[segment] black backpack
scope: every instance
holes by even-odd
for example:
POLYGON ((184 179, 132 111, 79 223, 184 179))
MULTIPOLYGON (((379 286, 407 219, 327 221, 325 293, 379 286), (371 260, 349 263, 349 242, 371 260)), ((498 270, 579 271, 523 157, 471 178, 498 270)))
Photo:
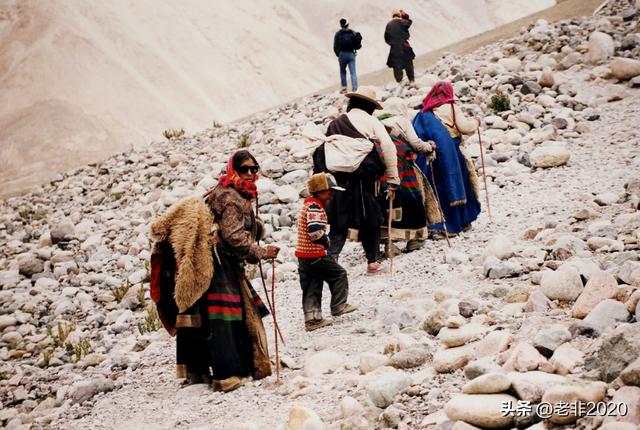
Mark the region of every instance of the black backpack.
POLYGON ((342 32, 340 36, 340 51, 354 51, 360 49, 362 46, 362 35, 358 32, 349 29, 342 32))

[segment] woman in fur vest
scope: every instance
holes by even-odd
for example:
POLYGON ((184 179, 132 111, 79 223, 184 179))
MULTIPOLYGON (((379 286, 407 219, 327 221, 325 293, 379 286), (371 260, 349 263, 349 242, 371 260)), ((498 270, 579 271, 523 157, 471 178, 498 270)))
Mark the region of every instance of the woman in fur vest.
MULTIPOLYGON (((168 273, 161 282, 163 291, 167 291, 166 285, 174 286, 174 291, 154 299, 165 328, 177 336, 177 376, 191 383, 212 383, 214 390, 233 391, 251 378, 260 379, 271 374, 266 335, 262 321, 268 311, 246 277, 243 266, 244 262, 255 263, 262 259, 271 259, 277 256, 279 249, 273 246, 260 247, 256 241, 262 232, 262 222, 255 216, 251 202, 257 198, 256 180, 259 167, 257 161, 247 150, 237 152, 230 158, 225 175, 220 177, 218 185, 205 194, 204 200, 198 197, 185 200, 154 223, 152 233, 156 243, 171 247, 171 258, 168 265, 165 256, 162 262, 162 273, 173 266, 176 273, 168 273), (162 313, 166 309, 176 309, 177 314, 172 317, 170 312, 162 313), (170 300, 170 305, 163 305, 162 300, 170 300)), ((154 291, 152 274, 152 296, 154 291)))

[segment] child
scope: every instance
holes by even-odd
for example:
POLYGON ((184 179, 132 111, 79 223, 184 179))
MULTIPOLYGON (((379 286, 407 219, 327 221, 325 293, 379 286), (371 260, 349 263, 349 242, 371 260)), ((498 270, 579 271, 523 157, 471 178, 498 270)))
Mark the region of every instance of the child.
POLYGON ((347 303, 348 291, 348 280, 346 270, 332 258, 328 256, 326 251, 329 247, 329 238, 327 234, 327 216, 324 208, 333 198, 335 191, 344 191, 344 188, 338 186, 334 177, 329 173, 319 173, 313 175, 306 184, 311 197, 305 199, 298 221, 297 244, 295 254, 298 258, 299 264, 299 275, 303 296, 302 300, 305 322, 305 331, 311 331, 332 324, 331 320, 322 319, 321 303, 323 283, 327 281, 331 294, 331 312, 333 316, 339 316, 356 310, 357 308, 347 303))

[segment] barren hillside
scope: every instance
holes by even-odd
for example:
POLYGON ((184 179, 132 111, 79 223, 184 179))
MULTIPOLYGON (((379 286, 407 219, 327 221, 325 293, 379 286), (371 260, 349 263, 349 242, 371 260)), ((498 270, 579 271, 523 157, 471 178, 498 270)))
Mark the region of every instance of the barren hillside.
MULTIPOLYGON (((364 37, 364 46, 357 60, 360 74, 384 67, 387 49, 381 36, 391 7, 360 0, 347 2, 278 0, 270 2, 239 1, 214 3, 204 0, 179 3, 167 0, 116 0, 107 2, 16 0, 0 0, 0 172, 1 196, 13 195, 52 177, 56 173, 159 138, 164 129, 183 127, 193 132, 207 127, 215 120, 226 122, 328 86, 337 81, 337 65, 330 46, 339 17, 347 16, 364 37)), ((552 5, 553 0, 499 2, 495 0, 475 1, 471 10, 466 0, 406 0, 396 3, 411 13, 415 21, 412 39, 417 53, 423 53, 552 5)))

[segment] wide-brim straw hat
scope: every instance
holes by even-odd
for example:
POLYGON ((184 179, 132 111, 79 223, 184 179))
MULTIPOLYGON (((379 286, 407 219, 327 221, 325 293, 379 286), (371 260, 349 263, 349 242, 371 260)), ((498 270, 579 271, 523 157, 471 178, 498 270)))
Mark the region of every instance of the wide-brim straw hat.
POLYGON ((378 102, 376 93, 374 89, 370 87, 363 86, 358 88, 355 92, 351 92, 344 94, 348 98, 353 98, 353 97, 362 99, 370 102, 374 104, 378 110, 383 109, 381 104, 378 102))

